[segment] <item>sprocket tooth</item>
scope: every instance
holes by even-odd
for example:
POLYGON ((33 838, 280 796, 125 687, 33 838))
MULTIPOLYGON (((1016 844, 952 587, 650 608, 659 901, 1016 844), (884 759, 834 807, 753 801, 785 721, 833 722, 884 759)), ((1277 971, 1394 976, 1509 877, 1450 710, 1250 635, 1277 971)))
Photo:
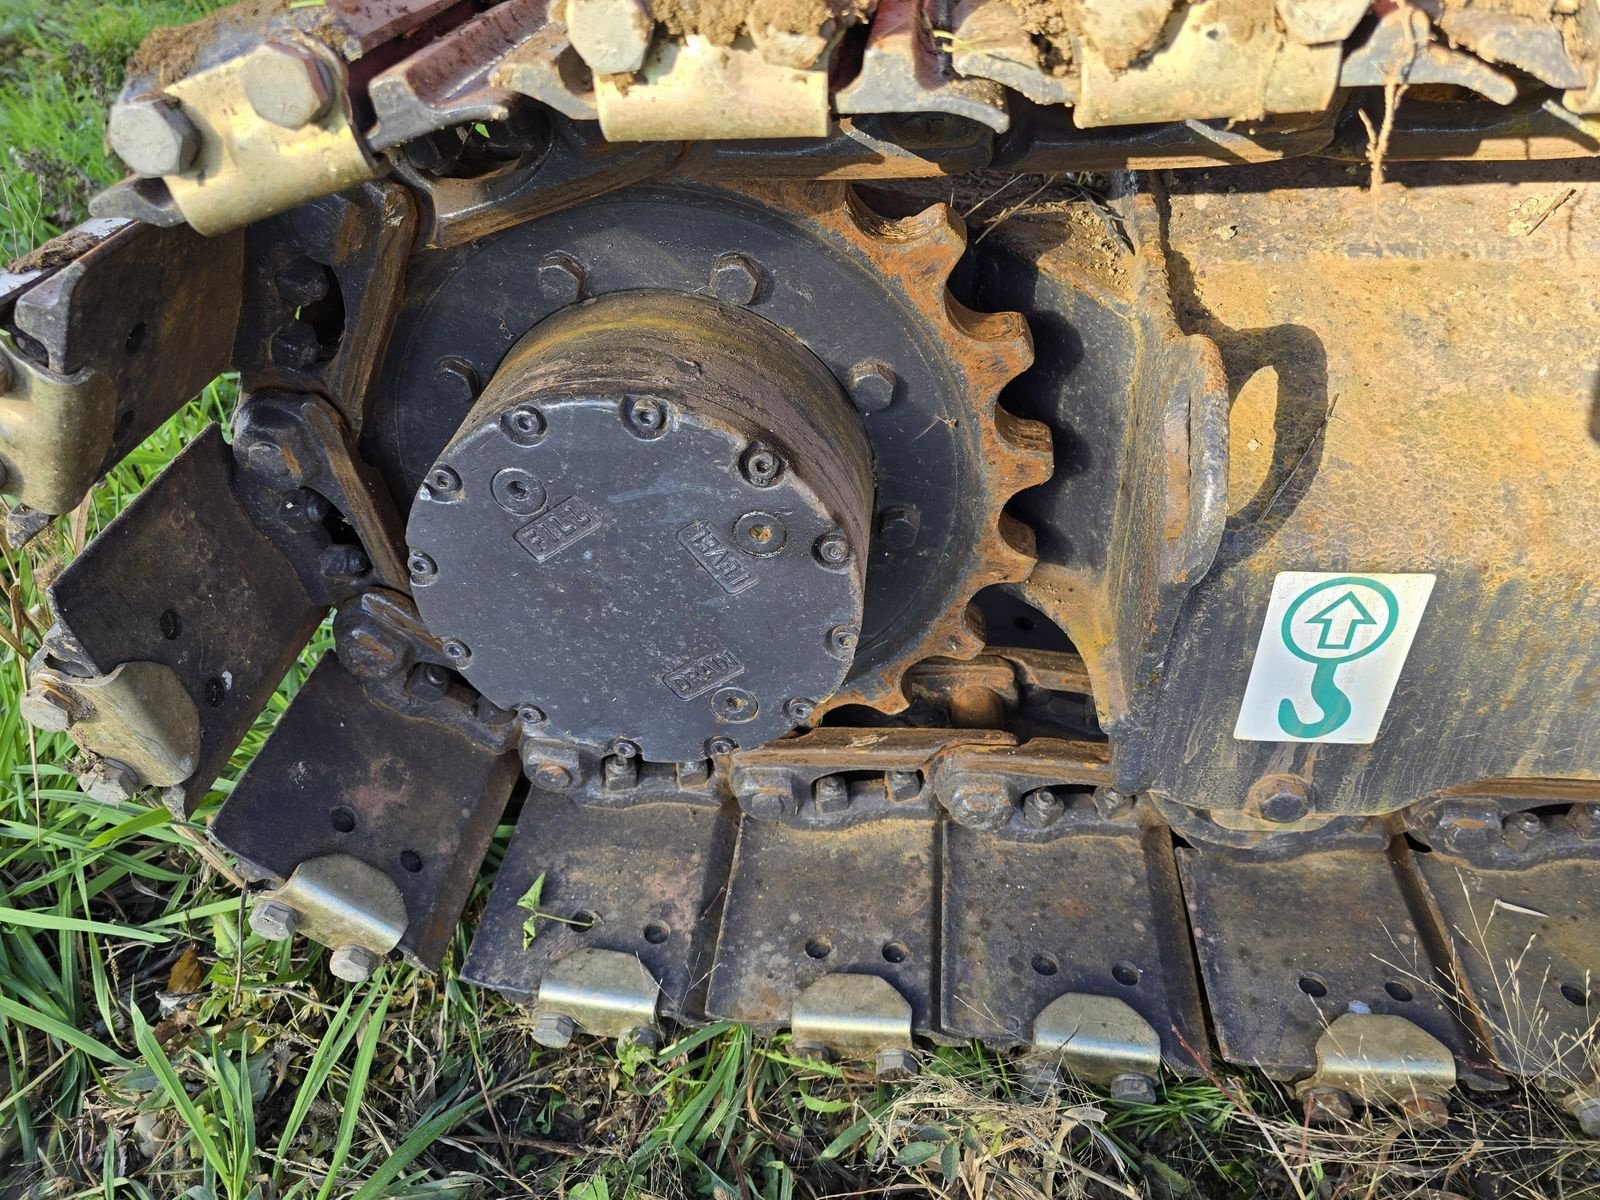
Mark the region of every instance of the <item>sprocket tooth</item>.
POLYGON ((1019 417, 998 404, 995 413, 996 433, 1008 452, 1004 455, 1008 479, 1014 492, 1045 483, 1054 473, 1053 450, 1049 427, 1042 422, 1019 417))

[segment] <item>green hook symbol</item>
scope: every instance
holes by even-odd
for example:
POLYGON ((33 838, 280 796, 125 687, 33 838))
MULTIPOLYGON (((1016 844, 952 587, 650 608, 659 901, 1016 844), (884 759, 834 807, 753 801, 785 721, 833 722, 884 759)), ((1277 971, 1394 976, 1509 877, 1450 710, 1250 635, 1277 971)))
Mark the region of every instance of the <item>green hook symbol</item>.
POLYGON ((1320 661, 1316 664, 1310 687, 1312 701, 1322 712, 1321 719, 1311 722, 1301 722, 1293 701, 1287 698, 1280 700, 1278 722, 1281 728, 1292 736, 1307 739, 1321 737, 1336 730, 1348 720, 1352 712, 1352 703, 1334 681, 1339 662, 1320 661))
POLYGON ((1372 653, 1391 636, 1398 622, 1399 604, 1393 592, 1380 581, 1362 576, 1344 576, 1325 580, 1306 590, 1289 605, 1279 629, 1288 652, 1315 665, 1309 693, 1321 716, 1312 722, 1302 721, 1292 699, 1281 698, 1277 715, 1279 727, 1292 737, 1307 739, 1323 737, 1341 727, 1352 716, 1353 704, 1336 683, 1337 667, 1372 653), (1319 631, 1313 645, 1296 639, 1296 619, 1302 607, 1319 595, 1326 606, 1307 619, 1305 624, 1317 626, 1319 631), (1355 592, 1362 588, 1377 596, 1384 614, 1381 620, 1373 617, 1355 592), (1357 626, 1378 625, 1377 634, 1363 645, 1354 646, 1357 626), (1345 589, 1330 602, 1325 594, 1334 589, 1345 589))

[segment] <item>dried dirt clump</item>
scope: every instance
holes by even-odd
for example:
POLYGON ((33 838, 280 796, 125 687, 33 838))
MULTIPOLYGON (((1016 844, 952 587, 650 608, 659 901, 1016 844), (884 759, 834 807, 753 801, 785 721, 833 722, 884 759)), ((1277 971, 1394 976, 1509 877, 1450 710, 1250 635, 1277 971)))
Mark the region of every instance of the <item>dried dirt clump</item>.
POLYGON ((651 0, 652 15, 673 35, 698 34, 719 45, 731 44, 741 33, 757 28, 786 33, 812 33, 825 30, 831 24, 842 28, 865 20, 870 7, 868 0, 651 0))

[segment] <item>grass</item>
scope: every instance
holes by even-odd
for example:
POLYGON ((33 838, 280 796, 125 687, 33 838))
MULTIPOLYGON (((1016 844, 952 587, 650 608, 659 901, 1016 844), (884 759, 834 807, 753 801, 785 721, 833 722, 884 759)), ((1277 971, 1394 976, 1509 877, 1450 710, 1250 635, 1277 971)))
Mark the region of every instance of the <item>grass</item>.
MULTIPOLYGON (((409 1197, 557 1195, 589 1200, 636 1195, 792 1198, 878 1194, 979 1197, 1132 1196, 1406 1196, 1472 1185, 1485 1195, 1577 1195, 1600 1188, 1600 1174, 1534 1096, 1464 1110, 1458 1129, 1428 1134, 1382 1116, 1334 1131, 1307 1131, 1287 1093, 1250 1072, 1165 1084, 1157 1105, 1118 1109, 1079 1089, 1039 1099, 1021 1093, 1006 1064, 978 1047, 938 1049, 917 1081, 899 1088, 793 1058, 785 1042, 724 1025, 686 1032, 653 1059, 591 1043, 554 1055, 535 1046, 527 1013, 454 980, 469 932, 460 931, 444 970, 435 977, 390 965, 360 988, 332 981, 318 947, 263 942, 250 934, 226 869, 196 852, 205 824, 292 695, 305 663, 275 698, 205 806, 185 825, 148 806, 99 804, 76 790, 67 738, 29 732, 15 711, 42 623, 41 588, 207 421, 226 418, 236 390, 225 378, 144 445, 26 554, 4 554, 0 636, 16 650, 0 663, 0 1197, 409 1197)), ((0 254, 16 256, 80 217, 88 193, 116 176, 101 147, 101 123, 123 60, 146 29, 204 13, 203 0, 124 4, 0 0, 0 254)), ((511 832, 500 829, 488 872, 511 832)))

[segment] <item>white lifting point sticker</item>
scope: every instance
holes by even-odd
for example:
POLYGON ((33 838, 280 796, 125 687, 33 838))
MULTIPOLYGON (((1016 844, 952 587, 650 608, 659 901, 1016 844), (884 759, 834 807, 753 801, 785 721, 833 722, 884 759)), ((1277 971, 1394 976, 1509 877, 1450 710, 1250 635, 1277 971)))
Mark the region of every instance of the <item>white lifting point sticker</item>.
POLYGON ((1375 741, 1436 580, 1434 574, 1379 574, 1284 572, 1276 577, 1234 734, 1237 740, 1367 744, 1375 741))

